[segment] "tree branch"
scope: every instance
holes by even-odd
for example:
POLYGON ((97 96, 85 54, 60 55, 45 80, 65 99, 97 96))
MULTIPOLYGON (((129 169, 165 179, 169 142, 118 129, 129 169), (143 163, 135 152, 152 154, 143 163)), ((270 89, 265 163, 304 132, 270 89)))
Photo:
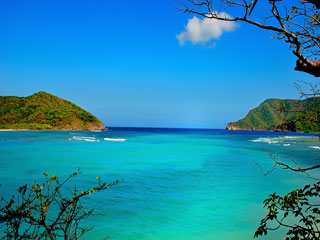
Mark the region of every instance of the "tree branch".
POLYGON ((307 73, 316 77, 320 77, 320 61, 316 59, 309 59, 310 56, 305 54, 310 52, 312 56, 317 56, 319 50, 313 50, 320 47, 319 33, 319 18, 318 11, 320 7, 320 0, 300 0, 300 4, 304 7, 299 8, 294 5, 289 13, 285 12, 284 16, 282 16, 275 2, 279 2, 282 0, 269 0, 272 15, 264 18, 267 19, 273 18, 278 22, 279 26, 259 22, 248 18, 253 11, 256 5, 259 0, 252 0, 249 4, 246 0, 239 1, 221 0, 219 7, 214 7, 213 0, 185 0, 184 2, 176 1, 181 7, 177 7, 175 8, 186 13, 199 15, 205 18, 223 21, 236 22, 236 21, 243 22, 253 25, 261 29, 272 31, 278 34, 278 39, 283 39, 290 44, 290 48, 295 48, 293 53, 297 58, 295 70, 307 73), (233 18, 220 15, 221 9, 225 10, 230 7, 237 7, 244 12, 243 13, 233 18), (303 6, 304 3, 308 3, 313 4, 315 8, 303 6), (295 29, 291 30, 291 26, 295 26, 295 29), (300 20, 303 24, 299 24, 300 20), (207 11, 201 11, 205 9, 207 11), (296 18, 297 22, 294 21, 296 18))

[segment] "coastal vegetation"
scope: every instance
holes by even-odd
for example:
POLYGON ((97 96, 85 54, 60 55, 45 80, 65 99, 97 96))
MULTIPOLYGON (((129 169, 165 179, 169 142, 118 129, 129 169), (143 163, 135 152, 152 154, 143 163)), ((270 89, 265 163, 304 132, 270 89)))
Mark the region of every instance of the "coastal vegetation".
POLYGON ((229 130, 243 130, 278 131, 305 132, 314 132, 312 133, 320 132, 320 120, 318 116, 320 116, 320 97, 315 97, 313 98, 308 98, 303 100, 277 99, 267 99, 256 108, 250 110, 246 117, 236 122, 229 123, 226 128, 229 130), (310 121, 311 117, 315 121, 310 121))
POLYGON ((21 129, 44 130, 100 130, 105 128, 102 122, 93 115, 74 104, 66 100, 57 97, 45 92, 41 91, 39 92, 27 97, 5 96, 0 96, 0 129, 21 129))

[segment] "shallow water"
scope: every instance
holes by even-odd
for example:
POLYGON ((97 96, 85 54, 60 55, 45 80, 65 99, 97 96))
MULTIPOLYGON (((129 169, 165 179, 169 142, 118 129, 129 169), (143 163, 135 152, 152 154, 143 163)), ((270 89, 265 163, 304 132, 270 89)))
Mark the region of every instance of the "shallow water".
MULTIPOLYGON (((44 172, 53 173, 63 179, 80 168, 82 173, 71 182, 83 190, 95 185, 97 175, 107 182, 123 179, 123 182, 106 191, 95 194, 85 200, 85 204, 101 215, 88 218, 85 224, 96 226, 84 239, 101 239, 107 236, 116 239, 210 239, 214 240, 253 239, 253 234, 265 212, 262 202, 272 192, 284 193, 302 186, 309 181, 305 176, 281 170, 273 172, 267 176, 262 175, 260 168, 253 162, 259 163, 266 170, 270 169, 273 163, 268 152, 285 157, 290 157, 304 166, 315 164, 320 155, 320 145, 317 137, 310 135, 261 132, 233 132, 222 130, 158 129, 112 128, 105 132, 39 132, 35 131, 17 132, 0 132, 0 170, 1 196, 8 197, 16 193, 16 188, 26 183, 31 183, 36 178, 41 179, 44 172)), ((266 239, 279 239, 280 232, 269 235, 266 239)), ((319 172, 313 173, 319 177, 319 172)))

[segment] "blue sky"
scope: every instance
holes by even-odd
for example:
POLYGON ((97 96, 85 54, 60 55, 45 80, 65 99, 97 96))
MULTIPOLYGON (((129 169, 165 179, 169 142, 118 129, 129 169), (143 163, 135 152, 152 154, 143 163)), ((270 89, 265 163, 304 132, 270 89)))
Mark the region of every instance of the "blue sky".
POLYGON ((293 84, 299 80, 314 81, 314 79, 305 74, 294 71, 295 58, 286 44, 272 38, 270 33, 245 24, 239 24, 208 42, 191 42, 189 37, 180 45, 177 36, 186 30, 187 22, 194 17, 173 9, 176 4, 173 0, 140 0, 134 1, 76 0, 29 0, 23 1, 12 0, 0 2, 0 95, 27 96, 39 91, 45 91, 73 102, 97 116, 108 126, 223 128, 230 121, 235 121, 245 116, 248 111, 268 98, 299 98, 298 93, 293 84))

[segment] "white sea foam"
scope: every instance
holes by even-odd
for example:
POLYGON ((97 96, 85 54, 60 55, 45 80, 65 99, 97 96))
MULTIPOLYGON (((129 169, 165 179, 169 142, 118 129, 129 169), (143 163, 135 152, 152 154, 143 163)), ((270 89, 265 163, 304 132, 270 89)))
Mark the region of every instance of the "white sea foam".
POLYGON ((94 142, 98 142, 100 140, 92 139, 84 138, 86 139, 82 139, 85 141, 94 142))
POLYGON ((122 139, 108 138, 104 138, 105 141, 109 141, 122 142, 126 141, 126 139, 122 139))
POLYGON ((261 137, 256 139, 250 140, 248 141, 255 142, 263 142, 271 144, 280 143, 278 142, 282 143, 289 144, 287 143, 294 144, 296 143, 296 141, 302 142, 300 141, 306 141, 308 142, 313 140, 314 136, 281 136, 279 137, 261 137))
POLYGON ((270 138, 259 138, 257 139, 251 140, 249 141, 256 142, 265 142, 270 141, 270 138))
POLYGON ((71 140, 83 141, 94 142, 98 142, 101 140, 98 140, 94 137, 90 137, 78 136, 74 136, 71 138, 68 139, 71 140))
POLYGON ((287 147, 291 145, 289 144, 283 144, 283 146, 287 147))
POLYGON ((278 138, 262 138, 262 137, 257 139, 251 140, 249 141, 256 142, 265 142, 271 144, 277 143, 280 141, 276 140, 278 138))
POLYGON ((316 149, 320 149, 320 146, 310 146, 310 148, 316 149))
POLYGON ((311 139, 316 137, 314 136, 282 136, 284 137, 280 137, 278 138, 292 139, 311 139))

